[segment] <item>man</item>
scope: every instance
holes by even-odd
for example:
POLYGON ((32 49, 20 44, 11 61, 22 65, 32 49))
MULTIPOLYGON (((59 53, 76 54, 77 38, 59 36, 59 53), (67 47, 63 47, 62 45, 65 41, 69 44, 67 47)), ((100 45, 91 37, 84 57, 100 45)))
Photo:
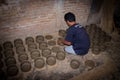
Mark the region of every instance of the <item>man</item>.
POLYGON ((83 56, 83 55, 87 54, 90 47, 90 40, 88 35, 84 27, 77 23, 76 24, 76 19, 74 14, 70 12, 69 12, 65 14, 64 18, 66 22, 66 23, 69 27, 67 30, 67 31, 66 35, 65 40, 61 41, 66 45, 68 46, 66 48, 65 46, 65 51, 72 54, 79 55, 83 56))

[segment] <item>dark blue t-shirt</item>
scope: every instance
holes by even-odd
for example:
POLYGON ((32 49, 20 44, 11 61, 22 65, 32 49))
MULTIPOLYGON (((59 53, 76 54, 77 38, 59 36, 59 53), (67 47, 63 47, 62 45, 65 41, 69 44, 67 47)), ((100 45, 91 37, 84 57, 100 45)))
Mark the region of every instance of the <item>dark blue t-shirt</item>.
POLYGON ((80 55, 84 55, 87 54, 90 47, 90 40, 88 35, 84 27, 83 28, 80 24, 76 24, 72 26, 67 29, 67 34, 65 38, 65 40, 71 42, 73 46, 73 50, 74 49, 76 54, 80 55))

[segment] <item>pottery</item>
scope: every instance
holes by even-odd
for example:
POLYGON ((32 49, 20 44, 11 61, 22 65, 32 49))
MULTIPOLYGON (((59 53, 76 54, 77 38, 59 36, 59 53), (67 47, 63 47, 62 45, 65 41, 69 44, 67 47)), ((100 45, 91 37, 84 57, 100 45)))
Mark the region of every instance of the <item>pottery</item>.
POLYGON ((39 49, 41 49, 42 50, 47 48, 48 47, 47 42, 43 42, 39 43, 39 49))
POLYGON ((48 40, 48 45, 51 46, 55 46, 56 45, 56 41, 54 40, 50 40, 49 42, 48 40))
POLYGON ((4 51, 4 54, 5 58, 12 57, 14 56, 14 52, 13 49, 8 49, 4 51))
POLYGON ((51 51, 56 53, 60 51, 60 47, 57 46, 53 46, 51 50, 51 51))
POLYGON ((19 54, 27 52, 26 51, 24 46, 19 46, 21 47, 16 47, 16 53, 19 54))
POLYGON ((40 35, 36 36, 36 42, 39 43, 43 42, 44 40, 44 36, 40 35))
POLYGON ((95 62, 92 60, 86 60, 85 63, 85 65, 91 68, 95 67, 95 62))
POLYGON ((53 38, 53 36, 51 35, 47 35, 46 34, 45 39, 49 40, 53 38))
POLYGON ((21 62, 28 60, 28 56, 25 52, 25 54, 19 54, 18 57, 18 61, 21 62))
POLYGON ((80 65, 80 62, 78 60, 72 59, 74 60, 71 60, 70 64, 71 68, 76 69, 78 69, 80 65))
POLYGON ((66 35, 66 31, 61 29, 60 31, 59 29, 58 35, 62 37, 65 37, 66 35))
POLYGON ((41 55, 40 56, 40 51, 38 50, 33 50, 30 54, 32 59, 35 59, 40 57, 41 55))
POLYGON ((56 64, 56 58, 53 56, 48 56, 46 60, 46 63, 51 66, 56 64))
POLYGON ((34 43, 34 38, 32 37, 27 37, 25 40, 25 41, 27 45, 33 43, 34 43))
POLYGON ((13 47, 13 46, 12 42, 8 41, 7 41, 3 43, 3 47, 5 50, 8 49, 12 49, 13 47))
POLYGON ((64 60, 65 58, 65 52, 61 51, 59 51, 58 53, 57 51, 56 58, 59 60, 64 60))
POLYGON ((43 58, 38 58, 34 60, 34 65, 36 68, 40 68, 39 69, 44 67, 45 66, 45 62, 43 58))
POLYGON ((22 39, 15 39, 14 42, 15 47, 17 47, 21 45, 23 45, 23 43, 22 39))
POLYGON ((4 64, 2 60, 0 60, 0 68, 1 70, 4 66, 4 64))
POLYGON ((31 63, 29 61, 25 61, 21 63, 20 67, 22 72, 27 72, 31 70, 31 63))
POLYGON ((33 51, 33 49, 37 49, 37 45, 34 43, 30 43, 32 44, 28 44, 28 51, 33 51))
POLYGON ((57 44, 61 46, 63 46, 65 45, 61 42, 65 39, 60 37, 57 39, 57 44))
POLYGON ((47 56, 51 55, 51 50, 47 48, 43 50, 42 51, 42 56, 45 57, 49 57, 47 56))
POLYGON ((0 44, 0 53, 3 49, 1 45, 0 44))
POLYGON ((12 65, 8 67, 7 68, 7 75, 10 76, 16 76, 19 72, 18 67, 16 65, 12 65))
POLYGON ((11 65, 16 64, 16 59, 13 57, 9 57, 5 59, 5 62, 6 66, 10 66, 11 65))

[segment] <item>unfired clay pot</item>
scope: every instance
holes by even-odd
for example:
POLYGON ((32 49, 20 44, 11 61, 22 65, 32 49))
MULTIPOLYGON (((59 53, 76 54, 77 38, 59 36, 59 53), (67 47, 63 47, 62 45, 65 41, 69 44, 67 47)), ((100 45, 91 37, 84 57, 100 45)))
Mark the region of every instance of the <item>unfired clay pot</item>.
POLYGON ((37 49, 37 45, 34 43, 30 43, 32 44, 28 44, 28 51, 34 51, 32 50, 37 49))
POLYGON ((48 40, 52 39, 54 37, 51 35, 47 35, 44 37, 48 40))
POLYGON ((21 71, 26 72, 30 71, 31 69, 31 63, 29 61, 26 61, 22 62, 20 66, 21 70, 21 71))
POLYGON ((3 49, 1 45, 0 44, 0 53, 3 49))
POLYGON ((66 31, 64 30, 59 30, 59 36, 64 37, 66 36, 66 31))
POLYGON ((56 58, 53 56, 48 56, 46 60, 46 62, 48 65, 52 65, 51 66, 56 64, 56 58))
POLYGON ((4 55, 6 58, 9 57, 13 57, 14 56, 14 52, 13 49, 8 49, 4 51, 4 55))
POLYGON ((34 60, 34 64, 36 68, 43 68, 45 64, 45 60, 42 58, 38 58, 34 60))
POLYGON ((19 46, 21 47, 16 47, 16 53, 19 54, 27 52, 26 51, 24 46, 19 46))
POLYGON ((8 67, 7 68, 7 75, 10 76, 16 76, 19 72, 18 67, 16 65, 12 65, 8 67))
POLYGON ((51 46, 52 46, 56 45, 56 41, 54 40, 50 40, 49 42, 48 40, 48 45, 51 46))
POLYGON ((0 52, 0 59, 4 58, 3 57, 3 54, 0 52))
POLYGON ((47 48, 43 50, 42 51, 42 56, 45 57, 49 57, 47 56, 51 55, 51 50, 47 48))
POLYGON ((8 41, 7 41, 3 43, 3 46, 5 50, 8 49, 12 49, 13 47, 13 46, 12 42, 8 41))
POLYGON ((92 60, 86 60, 85 63, 85 65, 91 68, 94 68, 95 66, 95 62, 92 60))
POLYGON ((28 37, 25 39, 27 45, 28 44, 34 43, 34 38, 32 37, 28 37))
POLYGON ((41 49, 42 50, 47 48, 48 47, 47 42, 43 42, 39 43, 39 49, 41 49))
POLYGON ((62 40, 63 42, 64 38, 59 37, 57 40, 57 44, 61 46, 65 46, 64 45, 61 41, 62 40))
POLYGON ((76 69, 78 69, 80 65, 80 62, 78 60, 72 59, 74 60, 71 60, 70 64, 71 68, 76 69))
POLYGON ((14 45, 15 47, 19 47, 19 46, 23 45, 23 43, 22 39, 15 39, 14 41, 14 45))
POLYGON ((25 52, 25 54, 19 54, 18 57, 19 62, 22 62, 28 60, 28 56, 25 52))
POLYGON ((1 70, 4 66, 3 62, 4 61, 0 60, 0 68, 1 70))
POLYGON ((59 51, 58 53, 57 51, 56 58, 59 60, 64 60, 66 55, 65 56, 65 52, 61 51, 59 51))
POLYGON ((36 42, 39 43, 43 42, 44 40, 44 36, 40 35, 36 36, 36 42))
POLYGON ((60 51, 60 47, 56 46, 53 46, 51 50, 52 52, 56 52, 56 53, 60 51))
POLYGON ((39 50, 35 50, 30 53, 32 59, 35 59, 40 57, 41 55, 40 56, 40 51, 39 50))
POLYGON ((6 66, 10 66, 11 65, 16 64, 16 59, 13 57, 9 57, 5 59, 5 62, 6 66))

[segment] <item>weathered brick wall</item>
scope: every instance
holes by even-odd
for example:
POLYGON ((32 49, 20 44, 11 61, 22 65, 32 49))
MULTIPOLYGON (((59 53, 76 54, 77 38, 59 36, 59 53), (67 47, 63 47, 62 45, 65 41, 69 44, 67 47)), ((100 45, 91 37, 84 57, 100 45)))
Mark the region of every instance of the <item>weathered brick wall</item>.
POLYGON ((66 29, 67 27, 67 26, 64 21, 64 14, 67 12, 74 12, 77 18, 77 22, 82 23, 80 24, 85 25, 87 20, 91 3, 91 0, 7 0, 8 5, 4 5, 0 6, 0 41, 8 40, 12 40, 18 38, 24 38, 28 36, 35 36, 39 34, 55 34, 60 29, 66 29))

